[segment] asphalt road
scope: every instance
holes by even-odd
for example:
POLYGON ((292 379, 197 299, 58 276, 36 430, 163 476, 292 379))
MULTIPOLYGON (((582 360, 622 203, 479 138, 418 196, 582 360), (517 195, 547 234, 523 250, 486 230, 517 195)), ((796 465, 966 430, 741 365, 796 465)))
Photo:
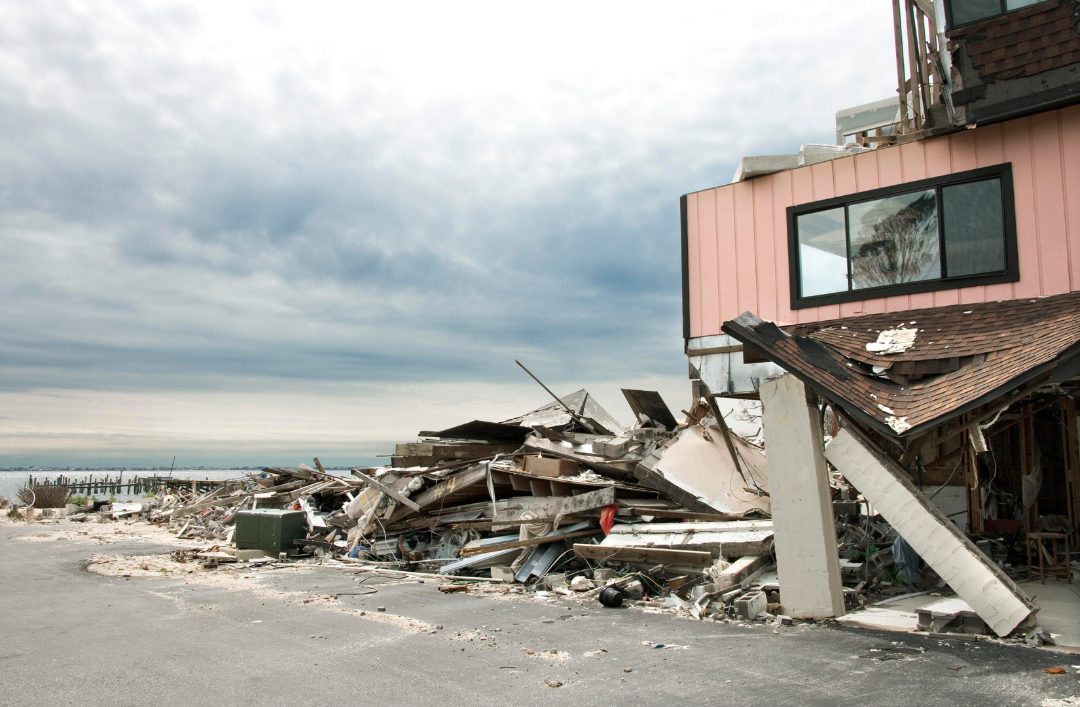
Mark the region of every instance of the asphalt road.
POLYGON ((2 705, 289 705, 602 705, 719 704, 730 705, 1041 705, 1045 698, 1080 694, 1076 671, 1080 656, 1003 645, 959 643, 831 626, 747 627, 559 601, 549 604, 440 593, 436 582, 400 583, 358 578, 334 570, 264 572, 258 577, 259 592, 184 582, 184 578, 107 578, 85 571, 92 552, 138 555, 167 551, 170 547, 131 542, 99 546, 76 540, 28 542, 14 536, 52 532, 47 527, 0 526, 0 701, 2 705), (369 618, 380 605, 390 614, 430 623, 432 634, 369 618), (306 603, 296 597, 338 594, 338 604, 306 603), (643 641, 679 645, 686 649, 657 649, 641 645, 643 641), (1049 676, 1042 669, 1066 665, 1067 676, 1049 676), (540 656, 549 649, 567 654, 564 660, 540 656), (340 593, 365 591, 373 585, 379 592, 366 596, 340 593), (895 652, 897 643, 926 652, 895 652))

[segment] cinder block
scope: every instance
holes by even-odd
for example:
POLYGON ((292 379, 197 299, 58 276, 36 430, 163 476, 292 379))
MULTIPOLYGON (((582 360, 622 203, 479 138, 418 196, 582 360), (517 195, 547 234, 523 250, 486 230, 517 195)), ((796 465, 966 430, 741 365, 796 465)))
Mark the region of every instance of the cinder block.
POLYGON ((734 604, 736 612, 745 619, 754 619, 766 613, 767 603, 767 599, 763 591, 753 591, 745 594, 737 599, 734 604))
POLYGON ((510 566, 496 566, 490 568, 490 574, 492 579, 496 579, 504 582, 511 583, 515 581, 515 572, 510 566))
POLYGON ((615 571, 611 569, 603 568, 592 570, 592 577, 595 582, 609 582, 615 579, 615 571))
POLYGON ((549 477, 572 476, 577 474, 579 470, 579 464, 573 461, 546 457, 526 456, 524 462, 524 471, 539 476, 549 477))

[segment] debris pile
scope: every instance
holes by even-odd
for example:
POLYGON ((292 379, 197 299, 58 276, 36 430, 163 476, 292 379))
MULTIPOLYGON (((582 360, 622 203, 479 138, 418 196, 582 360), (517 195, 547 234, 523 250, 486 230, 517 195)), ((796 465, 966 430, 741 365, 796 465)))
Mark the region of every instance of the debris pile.
POLYGON ((568 595, 664 599, 666 606, 699 616, 726 609, 772 562, 772 525, 765 458, 762 451, 731 432, 715 404, 702 397, 679 422, 656 391, 623 390, 637 421, 624 429, 587 391, 581 390, 502 423, 476 420, 446 430, 421 432, 415 442, 398 444, 388 467, 353 469, 348 477, 328 473, 318 459, 292 468, 267 467, 198 495, 176 487, 121 513, 144 514, 184 538, 203 539, 277 561, 337 562, 463 578, 482 578, 568 595))

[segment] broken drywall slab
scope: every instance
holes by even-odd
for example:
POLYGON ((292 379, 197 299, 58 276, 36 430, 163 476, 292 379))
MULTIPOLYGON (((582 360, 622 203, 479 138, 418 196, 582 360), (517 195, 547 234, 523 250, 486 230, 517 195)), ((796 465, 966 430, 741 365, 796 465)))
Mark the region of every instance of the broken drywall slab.
POLYGON ((674 440, 657 448, 637 465, 633 475, 645 485, 668 495, 690 509, 701 512, 717 512, 739 516, 755 512, 767 515, 771 512, 767 466, 763 454, 736 435, 730 435, 740 460, 742 469, 750 478, 745 478, 735 467, 719 426, 714 424, 706 428, 696 425, 684 429, 674 440))
POLYGON ((843 625, 869 629, 910 632, 916 631, 919 617, 914 613, 879 607, 869 607, 862 610, 853 612, 837 618, 837 622, 843 625))
POLYGON ((860 492, 915 550, 990 627, 998 636, 1007 636, 1038 609, 1031 599, 988 558, 928 500, 921 494, 898 468, 872 451, 848 429, 843 429, 828 445, 824 455, 860 492))
POLYGON ((823 437, 816 407, 808 404, 806 386, 791 374, 786 375, 762 385, 760 392, 763 409, 763 425, 771 491, 777 562, 785 613, 797 618, 835 617, 844 613, 844 601, 828 475, 822 450, 823 437))
POLYGON ((767 556, 772 548, 773 534, 772 520, 756 521, 705 522, 685 523, 639 523, 613 526, 601 545, 605 547, 650 547, 693 550, 709 552, 715 557, 767 556))

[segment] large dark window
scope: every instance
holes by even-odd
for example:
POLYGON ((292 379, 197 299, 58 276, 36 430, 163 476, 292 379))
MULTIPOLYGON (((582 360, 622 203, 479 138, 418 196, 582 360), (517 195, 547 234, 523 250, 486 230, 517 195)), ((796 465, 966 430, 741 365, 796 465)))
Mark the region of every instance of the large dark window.
POLYGON ((1011 166, 1006 164, 788 208, 792 307, 798 308, 902 294, 1018 280, 1012 192, 1011 166))
POLYGON ((1048 0, 948 0, 948 28, 957 27, 1000 15, 1048 0))

